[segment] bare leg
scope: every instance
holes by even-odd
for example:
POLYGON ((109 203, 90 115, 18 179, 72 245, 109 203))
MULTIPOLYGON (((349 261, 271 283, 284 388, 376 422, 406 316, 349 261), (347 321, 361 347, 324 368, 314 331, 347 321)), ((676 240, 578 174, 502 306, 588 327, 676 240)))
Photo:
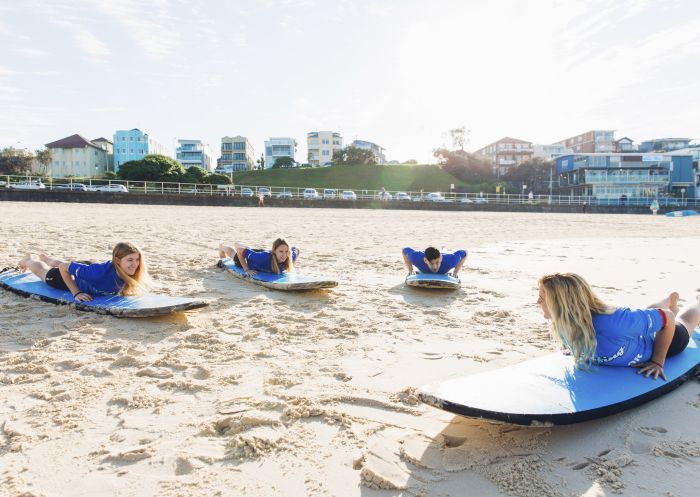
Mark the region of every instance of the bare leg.
POLYGON ((40 254, 39 259, 50 267, 55 268, 57 268, 63 261, 49 256, 45 254, 40 254))
POLYGON ((684 309, 682 313, 678 316, 677 321, 683 324, 691 335, 696 327, 700 326, 700 300, 696 300, 695 304, 692 306, 684 309))
POLYGON ((235 249, 232 247, 227 245, 221 244, 220 243, 218 250, 219 258, 222 259, 226 257, 231 258, 233 258, 236 253, 235 249))
POLYGON ((658 302, 648 305, 647 308, 670 309, 674 314, 678 315, 679 310, 678 305, 679 295, 677 292, 673 292, 665 298, 658 302))
POLYGON ((35 259, 29 254, 19 261, 18 265, 21 271, 29 270, 44 281, 47 271, 52 268, 47 265, 47 264, 40 260, 35 259))

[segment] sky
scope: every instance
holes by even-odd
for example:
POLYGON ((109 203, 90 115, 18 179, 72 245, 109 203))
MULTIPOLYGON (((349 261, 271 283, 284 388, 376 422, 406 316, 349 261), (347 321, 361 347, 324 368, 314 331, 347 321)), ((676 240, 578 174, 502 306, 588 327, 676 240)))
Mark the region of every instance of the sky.
POLYGON ((464 126, 468 131, 467 150, 475 150, 506 136, 539 143, 552 143, 592 129, 611 129, 636 141, 661 137, 700 137, 700 3, 696 0, 477 0, 239 0, 217 1, 183 0, 0 0, 0 147, 39 148, 47 143, 77 133, 91 139, 103 136, 111 139, 115 130, 139 127, 174 152, 177 138, 200 139, 209 144, 218 158, 221 136, 247 136, 259 157, 270 136, 292 136, 300 143, 296 159, 305 163, 307 132, 322 130, 340 131, 346 145, 358 138, 386 147, 388 160, 435 162, 432 150, 451 145, 448 130, 464 126))

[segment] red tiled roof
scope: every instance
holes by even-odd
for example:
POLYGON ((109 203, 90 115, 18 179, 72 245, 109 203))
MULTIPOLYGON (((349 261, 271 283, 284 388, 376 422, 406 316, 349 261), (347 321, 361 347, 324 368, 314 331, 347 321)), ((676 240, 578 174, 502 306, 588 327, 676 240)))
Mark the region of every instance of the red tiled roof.
POLYGON ((78 134, 75 134, 68 137, 46 144, 46 148, 84 148, 90 146, 102 150, 102 148, 78 134))

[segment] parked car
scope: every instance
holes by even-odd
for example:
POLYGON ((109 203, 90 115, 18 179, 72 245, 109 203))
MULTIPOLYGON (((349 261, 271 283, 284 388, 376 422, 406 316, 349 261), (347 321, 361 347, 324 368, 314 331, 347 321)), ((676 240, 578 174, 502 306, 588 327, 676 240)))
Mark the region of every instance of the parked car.
POLYGON ((252 189, 250 188, 242 188, 241 191, 241 196, 244 197, 253 197, 254 195, 254 193, 252 189))
POLYGON ((323 194, 323 199, 335 199, 337 196, 337 190, 335 189, 324 189, 323 194))
POLYGON ((444 202, 445 198, 438 192, 433 192, 426 194, 424 198, 426 201, 437 202, 444 202))
POLYGON ((488 203, 488 199, 484 197, 478 197, 474 199, 474 203, 480 204, 487 203, 488 203))
POLYGON ((399 191, 401 192, 396 192, 395 197, 394 195, 395 200, 404 201, 411 201, 411 199, 409 195, 405 192, 399 191))
POLYGON ((293 194, 291 192, 284 190, 277 195, 277 198, 284 199, 291 199, 293 198, 293 194))
POLYGON ((357 200, 357 196, 354 191, 347 190, 342 192, 341 197, 344 200, 351 200, 353 201, 357 200))
POLYGON ((81 183, 71 183, 67 184, 62 184, 54 185, 54 188, 60 190, 84 191, 87 191, 87 187, 85 184, 81 183))
POLYGON ((265 187, 262 187, 258 188, 258 195, 262 194, 265 197, 272 197, 272 193, 270 189, 270 188, 265 187))
POLYGON ((391 194, 389 192, 385 191, 381 191, 377 196, 378 199, 383 200, 390 200, 393 198, 391 194))
POLYGON ((45 189, 46 187, 41 180, 33 180, 29 181, 22 181, 11 184, 10 187, 14 189, 45 189))
POLYGON ((470 203, 474 203, 474 200, 471 199, 465 196, 466 197, 462 197, 458 199, 459 202, 468 204, 470 203))
POLYGON ((95 187, 95 191, 105 192, 122 193, 127 193, 128 189, 124 185, 115 183, 114 184, 102 185, 95 187))
POLYGON ((318 199, 319 195, 316 189, 312 188, 306 188, 303 193, 303 198, 306 199, 318 199))
POLYGON ((223 185, 217 185, 217 192, 221 195, 230 196, 234 196, 235 194, 235 185, 225 184, 223 185))

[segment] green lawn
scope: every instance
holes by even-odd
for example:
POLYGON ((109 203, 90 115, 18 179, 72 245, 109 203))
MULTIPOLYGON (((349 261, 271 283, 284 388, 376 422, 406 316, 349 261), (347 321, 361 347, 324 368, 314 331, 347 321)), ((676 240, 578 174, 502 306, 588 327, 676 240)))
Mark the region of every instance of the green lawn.
POLYGON ((383 187, 391 191, 443 191, 450 191, 450 185, 454 184, 456 188, 467 187, 465 183, 446 172, 436 165, 393 165, 391 166, 334 166, 322 168, 290 169, 271 169, 260 171, 249 171, 233 173, 233 180, 236 185, 268 186, 275 187, 283 186, 303 188, 317 188, 358 189, 377 190, 383 187))

